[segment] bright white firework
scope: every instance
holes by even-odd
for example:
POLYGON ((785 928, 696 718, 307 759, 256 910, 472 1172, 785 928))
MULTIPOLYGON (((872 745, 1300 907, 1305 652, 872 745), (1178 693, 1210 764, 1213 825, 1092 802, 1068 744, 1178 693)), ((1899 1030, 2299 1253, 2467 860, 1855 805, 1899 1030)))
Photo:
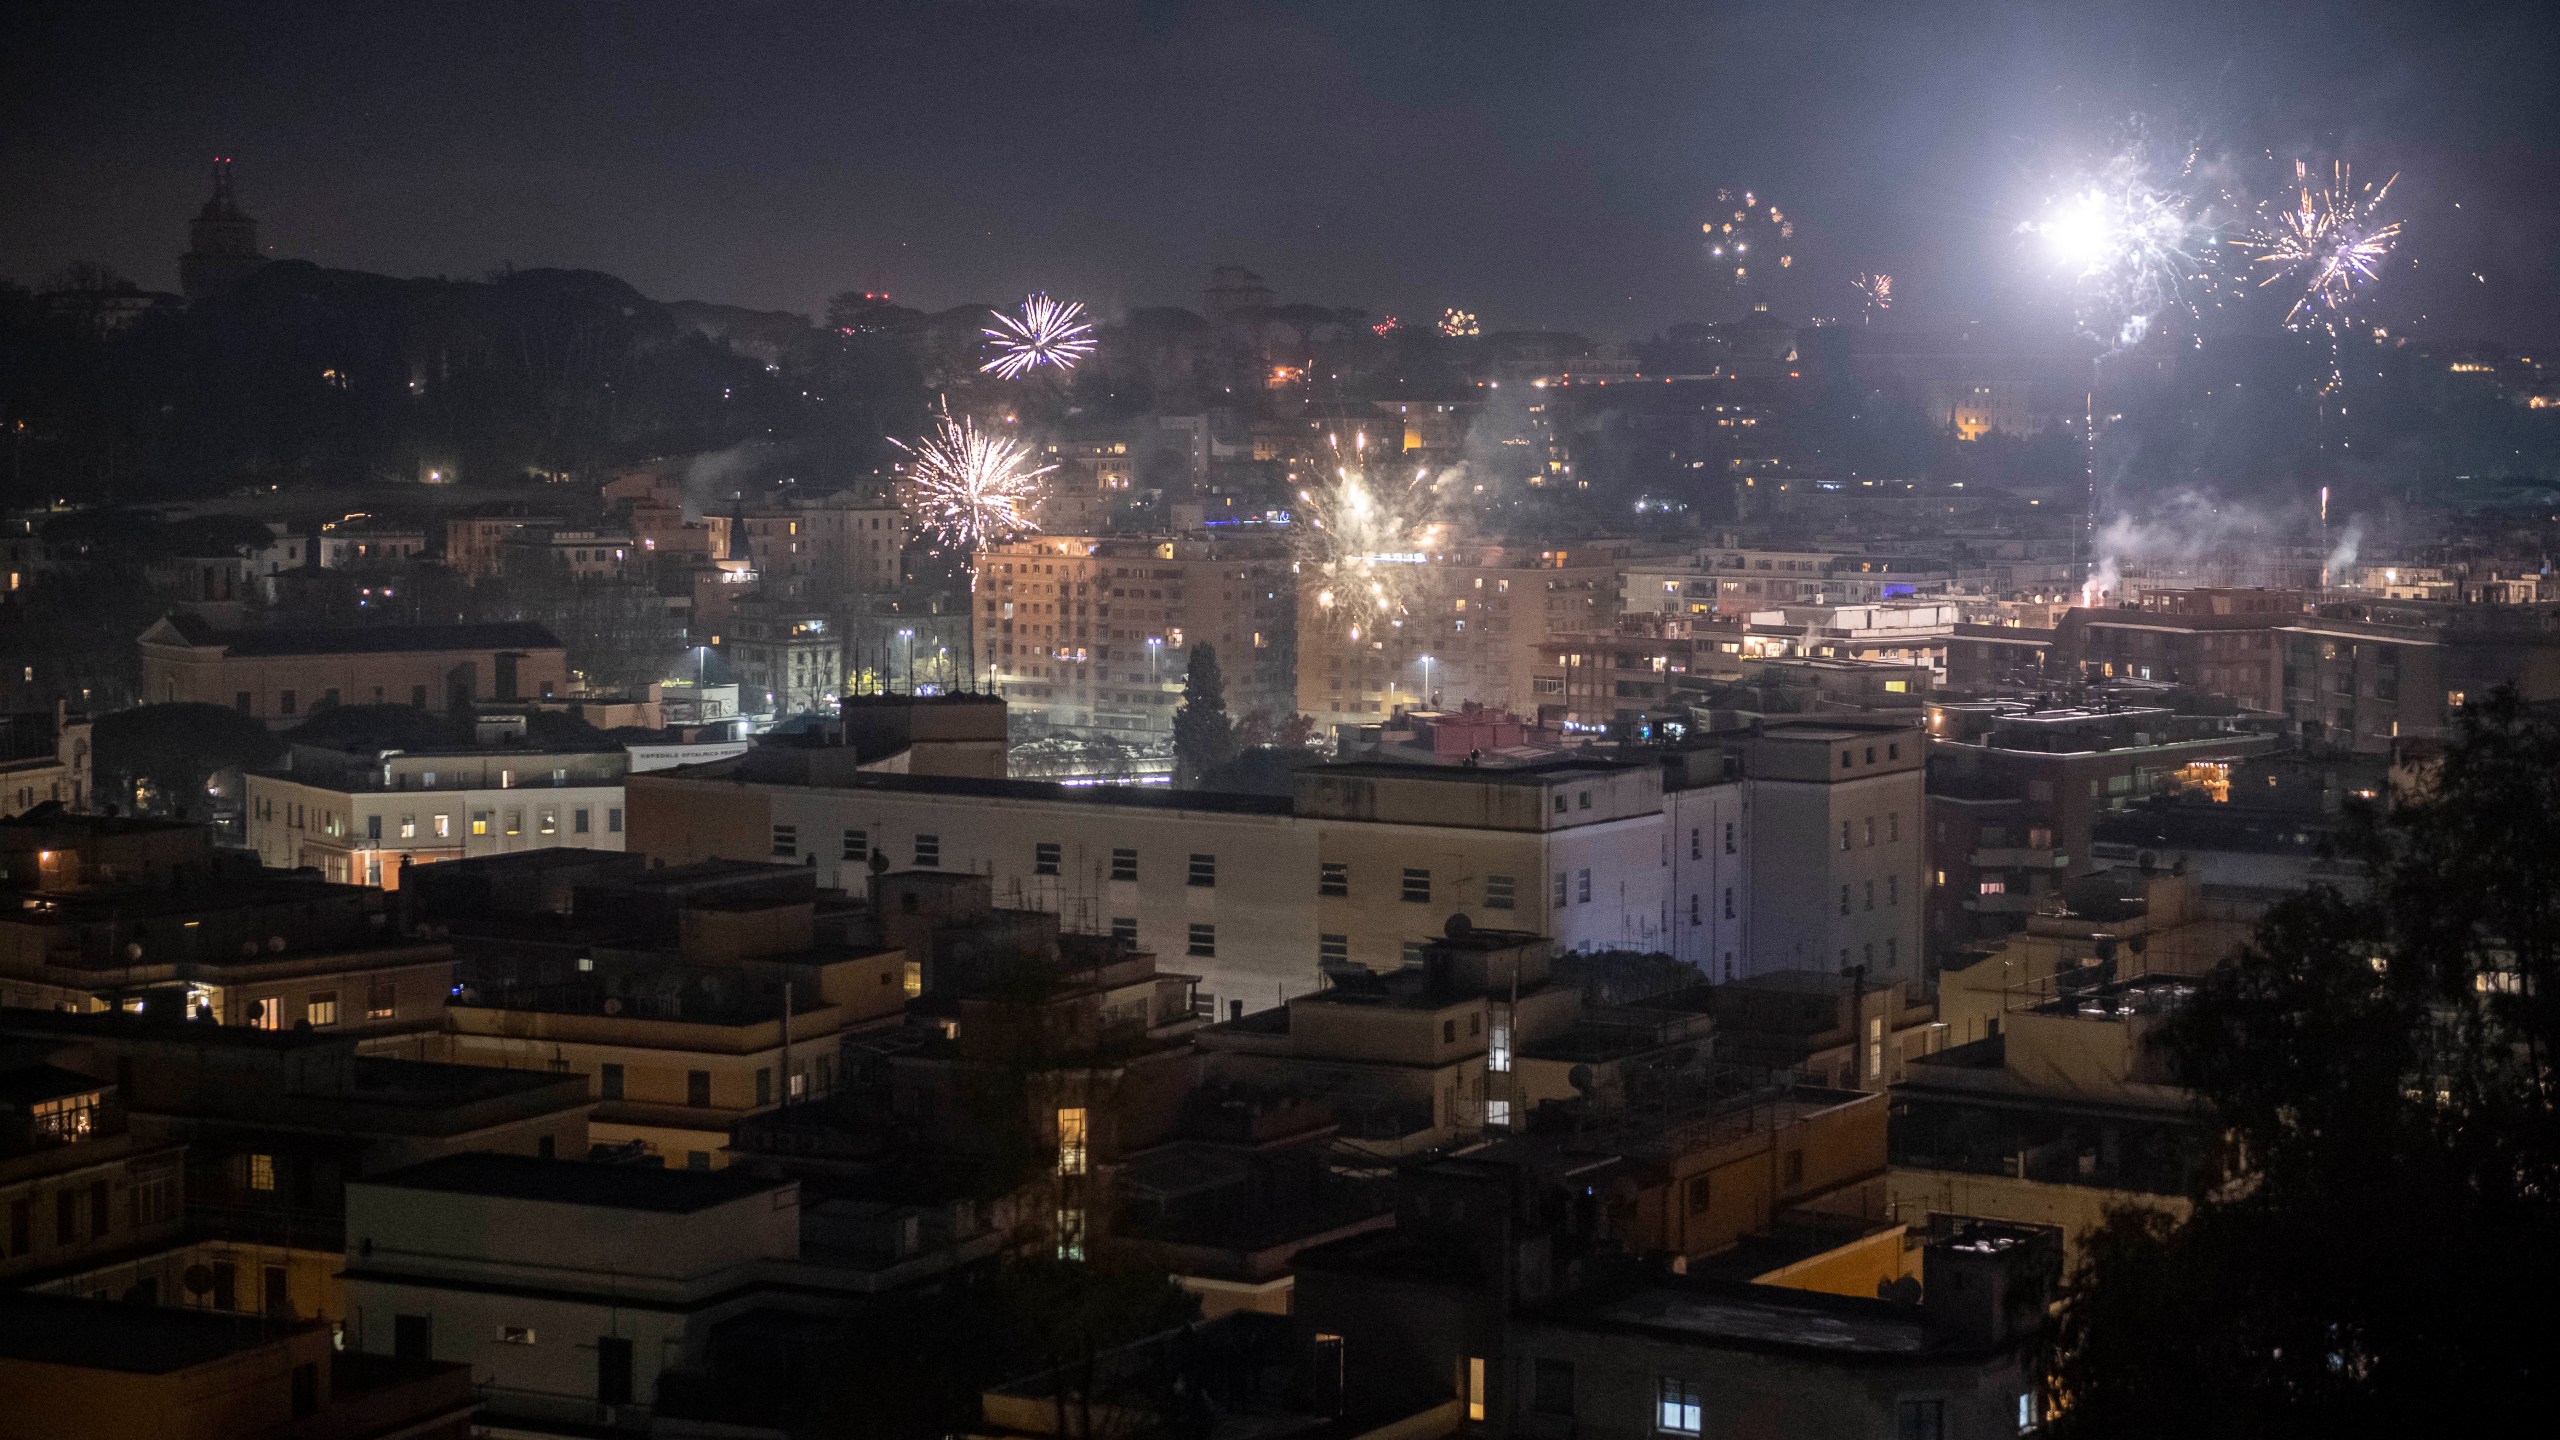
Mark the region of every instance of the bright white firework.
POLYGON ((2260 227, 2243 240, 2256 264, 2271 269, 2261 287, 2291 281, 2298 291, 2284 322, 2289 327, 2317 326, 2335 336, 2355 295, 2378 276, 2401 231, 2398 221, 2381 222, 2377 214, 2398 176, 2357 192, 2348 165, 2335 163, 2326 182, 2315 182, 2305 161, 2295 161, 2295 201, 2262 214, 2260 227))
POLYGON ((1425 466, 1406 476, 1370 466, 1365 434, 1356 434, 1347 453, 1338 436, 1328 436, 1333 460, 1331 477, 1303 486, 1298 493, 1305 520, 1298 538, 1303 564, 1320 578, 1314 600, 1321 619, 1353 641, 1380 636, 1409 614, 1422 568, 1441 527, 1433 517, 1438 508, 1438 483, 1425 466))
POLYGON ((1470 311, 1454 307, 1445 310, 1442 318, 1438 323, 1438 330, 1442 335, 1453 338, 1476 336, 1480 334, 1480 326, 1476 315, 1470 311))
POLYGON ((967 416, 955 419, 946 411, 937 418, 935 431, 911 446, 894 438, 890 441, 913 457, 908 472, 926 513, 925 526, 950 547, 971 552, 988 542, 1037 529, 1034 513, 1041 497, 1041 478, 1055 469, 1055 465, 1032 466, 1030 452, 1014 438, 980 431, 967 416))
POLYGON ((997 325, 982 331, 998 353, 980 369, 1006 379, 1015 379, 1046 363, 1066 371, 1093 352, 1092 326, 1081 318, 1085 310, 1080 302, 1058 302, 1043 292, 1028 296, 1018 314, 993 312, 997 325))
POLYGON ((2205 279, 2195 251, 2204 234, 2198 199, 2187 183, 2194 157, 2167 176, 2135 146, 2122 151, 2055 201, 2044 218, 2021 228, 2039 237, 2053 261, 2071 275, 2081 326, 2097 338, 2122 349, 2141 341, 2158 315, 2173 306, 2193 310, 2187 287, 2205 279))

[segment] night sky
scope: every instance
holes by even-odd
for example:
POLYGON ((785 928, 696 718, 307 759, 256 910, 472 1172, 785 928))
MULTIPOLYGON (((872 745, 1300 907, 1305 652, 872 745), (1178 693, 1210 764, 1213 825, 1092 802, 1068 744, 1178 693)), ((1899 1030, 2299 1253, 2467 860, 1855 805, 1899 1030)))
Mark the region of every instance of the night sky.
POLYGON ((21 5, 0 50, 0 275, 30 283, 74 260, 96 259, 166 289, 212 154, 231 154, 273 254, 396 274, 476 275, 504 265, 601 268, 656 296, 810 311, 839 288, 881 288, 924 308, 1051 288, 1111 313, 1133 304, 1194 304, 1210 264, 1246 263, 1284 297, 1423 317, 1463 304, 1494 328, 1561 325, 1613 337, 1716 314, 1735 298, 1708 271, 1696 235, 1719 185, 1771 194, 1803 225, 1797 267, 1770 299, 1782 315, 1847 313, 1857 270, 1889 270, 1913 318, 2042 316, 2054 287, 2015 230, 2076 162, 2107 148, 2137 113, 2155 134, 2195 140, 2214 173, 2273 179, 2264 152, 2342 154, 2373 179, 2398 169, 2410 260, 2376 299, 2375 319, 2433 337, 2560 342, 2560 33, 2551 4, 1455 4, 944 0, 940 4, 524 3, 21 5))

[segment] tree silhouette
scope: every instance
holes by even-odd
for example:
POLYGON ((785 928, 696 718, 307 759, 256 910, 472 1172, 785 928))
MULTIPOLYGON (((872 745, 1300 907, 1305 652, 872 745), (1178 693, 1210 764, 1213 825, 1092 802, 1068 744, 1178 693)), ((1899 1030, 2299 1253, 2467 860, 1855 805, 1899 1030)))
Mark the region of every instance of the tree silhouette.
POLYGON ((2387 814, 2362 813, 2345 843, 2368 883, 2352 889, 2319 887, 2272 910, 2242 954, 2207 978, 2166 1030, 2169 1056, 2232 1160, 2183 1226, 2120 1213, 2089 1244, 2063 1313, 2051 1375, 2064 1435, 2412 1433, 2466 1429, 2528 1402, 2557 1368, 2540 1315, 2560 1266, 2560 1141, 2553 1062, 2560 1018, 2560 722, 2501 693, 2467 710, 2440 763, 2408 785, 2387 814))
POLYGON ((1173 731, 1176 785, 1188 788, 1197 786, 1205 775, 1231 758, 1237 749, 1234 728, 1226 709, 1223 678, 1214 647, 1204 644, 1194 647, 1185 682, 1182 702, 1174 716, 1173 731))

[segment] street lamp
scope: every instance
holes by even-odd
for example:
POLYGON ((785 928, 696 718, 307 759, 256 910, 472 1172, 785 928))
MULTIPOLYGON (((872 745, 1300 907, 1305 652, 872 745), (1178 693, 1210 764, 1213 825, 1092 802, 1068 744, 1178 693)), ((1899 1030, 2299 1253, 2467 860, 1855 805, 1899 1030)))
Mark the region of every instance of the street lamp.
POLYGON ((912 639, 915 632, 910 628, 903 628, 896 633, 901 641, 902 661, 902 669, 904 673, 907 693, 912 696, 914 690, 912 668, 912 639))
POLYGON ((1420 662, 1423 672, 1423 685, 1421 699, 1425 709, 1432 707, 1431 668, 1434 662, 1430 655, 1426 654, 1420 657, 1420 662))

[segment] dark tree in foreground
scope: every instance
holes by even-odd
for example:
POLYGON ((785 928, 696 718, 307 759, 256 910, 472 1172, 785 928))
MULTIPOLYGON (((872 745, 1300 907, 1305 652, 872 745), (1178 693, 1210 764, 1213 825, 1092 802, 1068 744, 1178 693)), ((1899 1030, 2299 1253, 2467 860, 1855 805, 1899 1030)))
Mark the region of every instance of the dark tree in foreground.
POLYGON ((282 752, 285 744, 258 719, 226 707, 193 701, 140 706, 99 717, 92 731, 94 791, 100 801, 140 813, 201 818, 210 802, 208 784, 220 775, 269 762, 282 752))
POLYGON ((2443 759, 2382 816, 2363 816, 2347 843, 2371 882, 2353 894, 2321 887, 2276 908, 2241 955, 2207 979, 2167 1032, 2172 1059, 2235 1160, 2239 1179, 2202 1196, 2186 1224, 2122 1213, 2091 1241, 2063 1315, 2053 1376, 2065 1434, 2089 1436, 2419 1434, 2475 1430, 2487 1416, 2520 1414, 2559 1366, 2548 1312, 2560 1266, 2560 1145, 2553 1061, 2560 1023, 2560 722, 2501 694, 2465 712, 2443 759))
POLYGON ((1173 734, 1176 785, 1188 788, 1197 786, 1204 776, 1233 757, 1237 748, 1234 727, 1226 708, 1222 673, 1213 645, 1194 646, 1185 682, 1183 700, 1174 717, 1173 734))

